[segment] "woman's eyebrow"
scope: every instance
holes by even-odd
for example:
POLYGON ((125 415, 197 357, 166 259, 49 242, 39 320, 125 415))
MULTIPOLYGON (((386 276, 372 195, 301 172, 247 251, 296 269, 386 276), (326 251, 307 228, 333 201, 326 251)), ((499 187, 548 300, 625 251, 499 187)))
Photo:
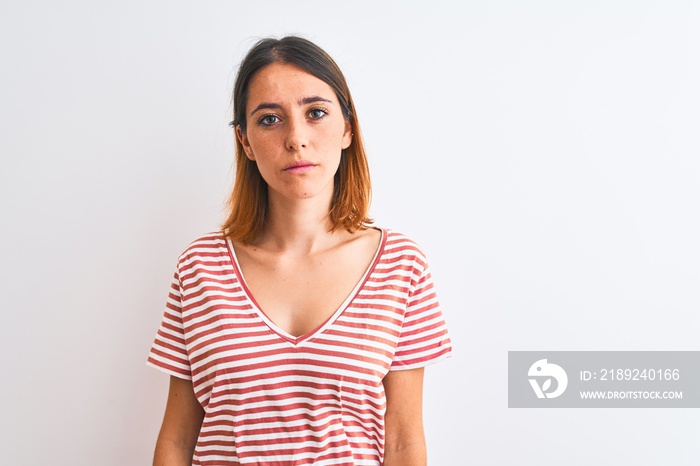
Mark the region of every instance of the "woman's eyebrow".
POLYGON ((250 112, 250 117, 258 111, 264 109, 280 109, 283 107, 279 104, 273 103, 261 103, 254 109, 250 112))
MULTIPOLYGON (((319 102, 323 102, 333 104, 333 101, 319 96, 310 96, 299 100, 298 103, 300 105, 307 105, 311 103, 319 102)), ((250 112, 250 116, 261 110, 266 109, 280 109, 282 108, 281 104, 275 103, 261 103, 250 112)))
POLYGON ((312 97, 307 97, 300 100, 298 101, 299 105, 306 105, 310 103, 319 102, 324 102, 333 104, 334 103, 330 100, 326 99, 319 96, 310 96, 312 97))

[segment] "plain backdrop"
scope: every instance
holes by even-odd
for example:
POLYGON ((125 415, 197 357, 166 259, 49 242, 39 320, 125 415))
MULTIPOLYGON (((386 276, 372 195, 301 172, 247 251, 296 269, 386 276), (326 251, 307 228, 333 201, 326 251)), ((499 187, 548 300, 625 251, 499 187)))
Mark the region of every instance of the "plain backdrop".
POLYGON ((239 60, 257 38, 295 33, 317 42, 337 60, 349 80, 367 144, 374 183, 373 215, 377 223, 412 236, 427 252, 455 348, 454 357, 426 369, 425 420, 431 465, 700 465, 700 411, 696 409, 507 409, 507 351, 512 350, 699 350, 700 301, 700 2, 682 1, 321 1, 3 1, 0 10, 0 354, 0 463, 4 465, 148 465, 165 404, 168 377, 145 365, 146 355, 158 326, 178 254, 197 236, 220 227, 233 174, 230 93, 239 60))

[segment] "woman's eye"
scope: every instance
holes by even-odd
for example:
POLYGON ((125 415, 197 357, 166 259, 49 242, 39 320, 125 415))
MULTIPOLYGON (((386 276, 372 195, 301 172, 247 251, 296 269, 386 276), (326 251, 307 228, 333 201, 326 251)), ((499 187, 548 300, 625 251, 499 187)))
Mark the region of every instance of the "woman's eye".
POLYGON ((260 125, 267 126, 271 126, 280 121, 278 117, 277 116, 272 114, 268 114, 263 116, 258 120, 260 125))
POLYGON ((327 111, 321 108, 315 108, 311 110, 310 110, 308 114, 311 119, 316 120, 320 119, 327 115, 327 111))

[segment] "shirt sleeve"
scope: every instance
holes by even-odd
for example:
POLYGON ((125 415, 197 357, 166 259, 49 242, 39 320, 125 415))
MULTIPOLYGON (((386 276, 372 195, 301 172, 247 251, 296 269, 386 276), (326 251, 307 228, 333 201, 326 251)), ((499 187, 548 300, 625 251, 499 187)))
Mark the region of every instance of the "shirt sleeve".
POLYGON ((147 364, 171 375, 188 380, 192 380, 191 369, 187 352, 182 312, 182 289, 178 271, 174 275, 163 317, 147 359, 147 364))
POLYGON ((451 356, 452 346, 435 290, 430 272, 427 266, 419 278, 411 288, 403 321, 399 340, 390 370, 407 370, 426 366, 451 356))

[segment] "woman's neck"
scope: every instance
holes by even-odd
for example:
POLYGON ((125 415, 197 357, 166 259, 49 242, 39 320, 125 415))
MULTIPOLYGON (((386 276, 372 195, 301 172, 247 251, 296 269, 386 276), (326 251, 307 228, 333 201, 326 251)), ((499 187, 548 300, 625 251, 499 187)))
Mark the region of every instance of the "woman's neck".
POLYGON ((333 246, 343 234, 339 231, 330 232, 332 226, 329 216, 330 199, 325 199, 320 196, 309 199, 291 199, 272 195, 269 199, 267 220, 265 230, 259 239, 255 242, 258 246, 278 251, 301 255, 307 255, 333 246))

